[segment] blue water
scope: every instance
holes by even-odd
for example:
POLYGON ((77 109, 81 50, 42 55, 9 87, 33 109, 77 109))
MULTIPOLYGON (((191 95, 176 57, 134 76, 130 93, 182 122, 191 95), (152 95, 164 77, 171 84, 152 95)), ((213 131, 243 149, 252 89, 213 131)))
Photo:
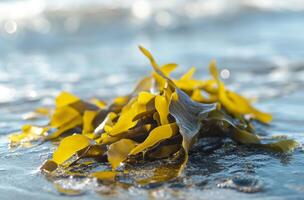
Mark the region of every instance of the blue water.
POLYGON ((151 69, 147 61, 136 48, 140 44, 151 50, 160 63, 175 62, 181 65, 175 75, 179 75, 191 66, 196 66, 198 70, 197 77, 207 77, 207 65, 211 59, 216 59, 220 68, 230 70, 230 77, 224 80, 229 87, 247 96, 260 99, 255 106, 274 114, 274 122, 269 126, 260 128, 267 132, 267 137, 283 135, 304 143, 304 106, 304 57, 304 11, 301 1, 291 1, 288 5, 282 1, 274 1, 272 7, 249 1, 217 1, 191 5, 198 1, 174 1, 168 4, 159 2, 140 5, 149 9, 142 13, 133 3, 120 2, 116 3, 92 1, 85 2, 77 1, 39 1, 6 1, 0 3, 0 175, 0 199, 117 199, 147 199, 151 198, 166 199, 238 199, 303 199, 304 191, 304 162, 302 145, 293 153, 286 155, 276 154, 235 146, 232 142, 210 153, 203 153, 198 149, 192 152, 188 166, 182 178, 175 182, 151 189, 132 187, 127 189, 102 186, 91 180, 62 180, 67 187, 86 191, 78 197, 70 197, 59 194, 52 183, 48 181, 39 171, 39 166, 50 156, 55 147, 48 143, 28 149, 19 149, 9 150, 7 136, 10 132, 18 130, 23 124, 30 123, 44 124, 46 120, 28 121, 23 119, 23 115, 40 106, 52 106, 54 97, 63 89, 72 92, 83 98, 89 98, 95 96, 108 100, 117 95, 127 94, 139 78, 149 73, 151 69), (217 187, 221 184, 239 177, 255 181, 262 191, 249 194, 232 189, 217 187), (24 14, 18 17, 20 4, 24 14), (189 12, 190 7, 199 11, 189 12))

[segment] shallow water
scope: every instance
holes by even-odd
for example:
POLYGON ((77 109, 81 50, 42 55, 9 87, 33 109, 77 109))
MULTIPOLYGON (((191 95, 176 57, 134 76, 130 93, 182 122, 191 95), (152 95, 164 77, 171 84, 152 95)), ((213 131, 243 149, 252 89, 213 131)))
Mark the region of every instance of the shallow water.
MULTIPOLYGON (((97 96, 109 101, 114 96, 128 93, 139 78, 149 73, 150 69, 147 60, 138 52, 137 45, 142 44, 152 51, 159 62, 175 62, 181 64, 175 76, 181 73, 191 66, 199 67, 197 77, 207 77, 206 67, 211 59, 216 59, 220 68, 229 70, 230 75, 225 81, 231 88, 247 96, 260 98, 255 106, 273 113, 274 121, 270 126, 259 126, 262 132, 266 132, 267 137, 283 135, 304 143, 304 109, 303 105, 304 97, 304 47, 304 11, 301 1, 290 1, 290 5, 284 1, 270 1, 272 6, 251 1, 205 1, 211 4, 180 1, 169 3, 140 4, 147 10, 142 14, 135 4, 118 2, 117 4, 74 1, 62 3, 55 1, 7 1, 0 4, 0 158, 0 199, 70 199, 70 197, 59 194, 52 183, 47 181, 39 171, 39 166, 50 156, 54 148, 49 142, 32 148, 9 150, 7 136, 10 132, 18 130, 23 124, 30 123, 44 124, 45 120, 29 121, 22 120, 25 114, 37 107, 53 105, 53 99, 62 89, 72 92, 83 98, 97 96), (10 12, 10 10, 20 11, 20 7, 23 12, 10 12)), ((222 147, 210 152, 202 152, 202 144, 198 145, 191 154, 187 169, 179 180, 162 185, 149 188, 131 187, 124 189, 99 186, 93 180, 64 180, 65 184, 75 189, 80 188, 86 192, 72 199, 107 199, 124 198, 129 199, 170 198, 215 199, 302 199, 304 194, 304 160, 302 147, 289 155, 275 154, 237 146, 229 142, 222 147), (250 194, 238 190, 237 183, 243 186, 254 185, 258 192, 250 194)))

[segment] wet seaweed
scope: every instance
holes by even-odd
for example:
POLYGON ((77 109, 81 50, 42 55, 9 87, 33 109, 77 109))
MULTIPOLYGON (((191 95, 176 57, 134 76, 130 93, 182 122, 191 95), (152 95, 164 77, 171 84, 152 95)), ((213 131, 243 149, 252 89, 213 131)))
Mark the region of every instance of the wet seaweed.
MULTIPOLYGON (((237 145, 246 145, 257 149, 286 153, 298 146, 296 141, 289 139, 284 139, 269 142, 262 139, 255 130, 253 121, 268 125, 272 119, 271 114, 260 111, 252 106, 250 100, 228 89, 220 79, 215 62, 211 62, 209 68, 212 78, 208 80, 198 80, 194 78, 195 68, 191 69, 178 79, 171 78, 170 74, 178 65, 171 63, 159 66, 149 51, 140 46, 140 51, 147 57, 153 68, 151 75, 143 78, 129 95, 118 97, 108 104, 101 100, 95 99, 91 101, 85 101, 67 92, 62 92, 55 100, 56 107, 52 110, 40 108, 32 116, 46 115, 50 118, 50 122, 44 126, 26 125, 22 127, 21 131, 10 135, 10 144, 12 148, 19 146, 31 146, 34 142, 59 141, 59 144, 51 159, 47 160, 41 167, 41 170, 54 180, 66 176, 93 177, 105 184, 122 183, 125 177, 131 180, 131 184, 140 185, 158 184, 179 178, 187 165, 189 154, 198 141, 207 141, 211 139, 215 148, 220 148, 227 139, 234 141, 237 145), (104 169, 98 169, 99 164, 104 169)), ((201 149, 202 153, 214 149, 201 149)))

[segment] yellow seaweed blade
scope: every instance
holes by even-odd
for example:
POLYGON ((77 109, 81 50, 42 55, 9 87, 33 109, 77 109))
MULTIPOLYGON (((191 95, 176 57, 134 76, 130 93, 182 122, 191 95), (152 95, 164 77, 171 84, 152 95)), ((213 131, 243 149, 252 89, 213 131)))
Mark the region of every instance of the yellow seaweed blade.
POLYGON ((115 181, 116 173, 117 172, 111 171, 97 171, 99 172, 94 172, 89 175, 92 177, 98 178, 97 179, 102 181, 113 182, 115 181))
POLYGON ((40 168, 40 170, 44 170, 42 171, 49 173, 57 169, 58 165, 57 163, 51 160, 47 160, 47 162, 46 160, 40 168))
POLYGON ((151 128, 151 124, 145 124, 145 125, 137 127, 133 129, 128 130, 117 136, 111 136, 106 133, 103 133, 97 140, 97 142, 106 145, 108 145, 118 141, 121 139, 129 139, 136 138, 136 136, 139 136, 146 135, 151 128))
POLYGON ((104 120, 98 125, 99 126, 95 128, 94 133, 101 133, 103 130, 104 132, 105 126, 113 126, 113 121, 116 117, 117 119, 117 114, 113 112, 109 112, 111 113, 108 113, 104 120))
POLYGON ((238 143, 245 144, 260 144, 260 140, 258 136, 254 134, 247 132, 247 131, 236 128, 232 133, 231 135, 232 139, 238 142, 238 143))
POLYGON ((199 89, 203 89, 206 92, 210 94, 216 95, 218 94, 217 81, 213 79, 208 80, 204 81, 204 85, 199 89))
POLYGON ((95 98, 93 98, 92 100, 91 98, 91 102, 97 106, 101 109, 105 108, 107 104, 105 104, 107 103, 99 99, 95 98))
POLYGON ((152 55, 148 50, 141 46, 139 46, 140 51, 148 58, 151 64, 154 69, 155 72, 152 73, 152 75, 158 84, 160 90, 164 90, 163 89, 166 85, 166 81, 164 77, 162 76, 166 76, 156 62, 153 56, 152 55), (160 73, 162 74, 159 74, 160 73))
POLYGON ((247 99, 235 93, 225 89, 223 82, 220 81, 217 68, 216 67, 215 62, 211 62, 210 65, 210 72, 213 77, 216 81, 218 85, 218 96, 219 100, 230 113, 236 115, 241 115, 252 114, 252 117, 260 121, 265 123, 269 123, 272 119, 272 117, 270 114, 262 112, 254 108, 247 99))
POLYGON ((222 103, 225 107, 231 114, 237 114, 235 115, 242 114, 238 105, 237 107, 234 102, 233 102, 227 97, 225 88, 224 84, 220 81, 219 77, 219 73, 216 67, 215 61, 212 61, 209 67, 210 73, 216 81, 218 86, 218 96, 220 103, 222 103))
MULTIPOLYGON (((153 72, 152 75, 153 77, 157 83, 159 87, 160 92, 161 91, 166 87, 167 81, 166 79, 157 73, 155 72, 153 72)), ((164 75, 168 77, 173 70, 177 67, 177 64, 176 64, 170 63, 172 64, 166 64, 159 68, 159 69, 164 75)))
POLYGON ((99 158, 103 156, 106 151, 106 146, 97 144, 91 144, 89 147, 84 149, 77 152, 77 156, 78 155, 82 158, 99 158))
POLYGON ((127 96, 119 96, 115 98, 113 102, 114 104, 123 105, 127 103, 128 103, 129 99, 129 97, 127 96))
POLYGON ((83 128, 82 132, 85 133, 90 133, 94 131, 94 127, 92 122, 93 122, 94 119, 97 114, 97 112, 95 111, 91 111, 87 110, 89 111, 85 111, 83 117, 83 128))
POLYGON ((279 152, 286 153, 292 151, 297 147, 299 146, 299 143, 293 140, 289 139, 285 140, 283 140, 273 143, 267 144, 263 144, 261 145, 272 150, 279 152))
POLYGON ((98 144, 102 144, 104 139, 107 135, 107 133, 102 133, 100 136, 100 137, 94 139, 94 141, 98 144))
POLYGON ((266 124, 271 122, 272 120, 272 115, 268 113, 265 113, 257 110, 253 112, 253 118, 258 120, 264 123, 266 123, 266 124))
POLYGON ((136 116, 147 111, 147 107, 148 106, 139 104, 137 100, 133 100, 135 101, 131 101, 132 103, 125 106, 121 113, 115 125, 108 130, 110 131, 105 131, 111 136, 116 136, 132 128, 137 124, 137 120, 134 120, 136 116))
POLYGON ((209 98, 203 96, 200 89, 195 89, 192 94, 191 97, 192 100, 197 102, 204 103, 213 103, 217 102, 217 97, 212 95, 209 95, 209 98))
POLYGON ((127 102, 127 104, 124 104, 123 108, 121 109, 120 116, 124 114, 124 113, 128 111, 133 107, 134 107, 135 104, 137 104, 138 96, 136 96, 134 97, 127 102))
POLYGON ((110 133, 112 130, 114 128, 109 125, 105 125, 104 127, 104 131, 107 133, 110 133))
POLYGON ((181 163, 180 164, 178 172, 178 176, 180 176, 184 170, 188 162, 189 157, 189 153, 191 142, 189 141, 184 137, 183 138, 182 145, 184 152, 184 157, 181 163))
POLYGON ((82 124, 82 117, 80 116, 78 116, 76 117, 70 121, 64 124, 60 127, 53 133, 48 136, 47 137, 48 140, 50 140, 58 137, 64 133, 65 132, 82 124))
POLYGON ((139 46, 140 51, 150 60, 152 67, 158 70, 160 70, 160 69, 154 58, 150 52, 148 50, 141 46, 139 46))
POLYGON ((188 80, 192 79, 194 72, 195 74, 196 69, 197 68, 193 67, 185 73, 180 79, 181 80, 188 80))
POLYGON ((107 134, 108 133, 103 133, 97 141, 99 142, 97 143, 106 144, 110 144, 115 142, 119 140, 120 139, 122 138, 118 136, 118 137, 113 136, 115 137, 113 137, 107 134))
POLYGON ((198 102, 202 102, 206 101, 206 98, 201 94, 201 90, 197 89, 195 89, 192 94, 191 97, 191 99, 198 102))
POLYGON ((108 157, 108 160, 112 167, 112 169, 116 169, 121 163, 122 162, 126 160, 131 150, 135 147, 137 143, 129 139, 122 139, 110 145, 107 153, 108 157))
POLYGON ((132 93, 133 94, 137 94, 138 92, 145 91, 151 91, 152 87, 152 77, 148 76, 149 77, 145 77, 138 82, 132 93))
POLYGON ((35 112, 42 115, 46 116, 50 116, 53 110, 54 109, 43 107, 40 107, 36 108, 34 112, 35 112))
POLYGON ((148 154, 148 157, 151 158, 158 159, 167 158, 171 156, 180 150, 180 144, 173 144, 171 145, 163 145, 165 146, 159 145, 161 146, 156 146, 157 150, 156 150, 153 152, 148 154))
POLYGON ((175 86, 174 82, 170 79, 169 79, 167 75, 165 74, 164 73, 158 65, 152 55, 148 50, 141 46, 139 46, 140 51, 148 58, 155 72, 155 73, 152 74, 157 74, 156 76, 158 77, 162 77, 162 79, 165 79, 161 81, 161 89, 167 85, 164 85, 163 83, 165 80, 167 80, 165 81, 169 84, 168 85, 174 88, 175 86))
POLYGON ((157 97, 156 95, 155 102, 155 107, 160 117, 160 119, 161 125, 164 125, 170 123, 168 122, 169 108, 169 103, 166 98, 166 97, 158 95, 157 97))
POLYGON ((46 136, 48 128, 46 127, 41 127, 29 125, 24 125, 22 128, 21 132, 18 132, 10 135, 9 138, 10 142, 10 146, 14 147, 15 146, 22 145, 26 145, 24 146, 30 145, 30 142, 33 141, 40 139, 46 136))
POLYGON ((61 141, 59 146, 53 155, 53 159, 52 160, 58 164, 61 164, 68 160, 71 157, 76 153, 81 150, 87 147, 91 144, 91 140, 85 136, 84 135, 76 134, 75 135, 69 136, 65 138, 61 141))
POLYGON ((216 81, 217 83, 219 80, 219 74, 218 69, 217 69, 215 60, 212 60, 209 65, 209 69, 210 73, 216 81))
POLYGON ((188 80, 175 80, 173 81, 179 89, 181 89, 187 91, 191 91, 199 88, 203 88, 205 84, 203 81, 190 79, 188 80))
POLYGON ((252 117, 264 123, 270 123, 268 122, 272 121, 272 115, 268 113, 262 112, 258 110, 251 105, 249 100, 242 96, 234 92, 228 91, 230 92, 227 92, 228 97, 234 101, 235 103, 235 104, 239 105, 240 108, 242 108, 242 114, 252 114, 252 117))
POLYGON ((105 127, 105 131, 108 132, 109 135, 114 136, 119 135, 120 133, 125 131, 129 129, 134 127, 136 125, 137 121, 133 121, 134 117, 138 114, 137 113, 135 109, 131 109, 123 113, 122 114, 119 118, 116 124, 112 127, 110 127, 107 129, 108 126, 105 126, 105 127))
POLYGON ((66 92, 62 92, 56 97, 55 104, 56 102, 56 107, 60 107, 68 105, 74 103, 78 101, 80 101, 80 99, 74 95, 70 93, 66 92))
POLYGON ((62 126, 62 125, 67 123, 77 117, 80 117, 80 114, 74 109, 68 106, 64 106, 62 107, 56 108, 55 112, 51 118, 51 119, 50 123, 51 127, 57 128, 62 126))
POLYGON ((53 109, 45 107, 41 107, 37 108, 33 111, 25 114, 21 117, 24 117, 22 118, 26 120, 37 119, 43 117, 51 117, 53 110, 53 109))
MULTIPOLYGON (((109 112, 111 113, 108 113, 106 117, 103 121, 103 122, 98 125, 94 131, 95 134, 102 133, 100 132, 105 131, 105 129, 107 128, 105 127, 110 127, 110 129, 112 125, 113 127, 113 121, 117 116, 117 114, 113 112, 109 112)), ((107 130, 106 132, 108 132, 111 130, 107 130)))
POLYGON ((179 89, 181 89, 187 91, 191 91, 199 88, 203 88, 205 86, 205 82, 201 80, 196 80, 192 78, 194 73, 195 73, 196 69, 197 68, 193 67, 185 73, 179 80, 175 80, 173 81, 179 89))
POLYGON ((178 65, 174 63, 170 63, 168 64, 162 65, 160 68, 161 71, 167 76, 169 76, 171 72, 172 72, 176 69, 178 65))
POLYGON ((172 124, 168 124, 157 127, 150 132, 149 135, 143 143, 141 143, 133 149, 132 150, 130 153, 130 155, 135 155, 153 146, 159 142, 164 140, 170 138, 176 134, 177 134, 178 130, 176 123, 170 123, 172 124))
POLYGON ((155 72, 154 73, 153 71, 152 76, 157 84, 158 88, 158 89, 160 92, 163 91, 163 90, 166 86, 166 80, 161 76, 155 72))
POLYGON ((146 105, 149 101, 155 97, 154 95, 148 92, 140 92, 138 95, 138 100, 137 100, 139 105, 146 105))

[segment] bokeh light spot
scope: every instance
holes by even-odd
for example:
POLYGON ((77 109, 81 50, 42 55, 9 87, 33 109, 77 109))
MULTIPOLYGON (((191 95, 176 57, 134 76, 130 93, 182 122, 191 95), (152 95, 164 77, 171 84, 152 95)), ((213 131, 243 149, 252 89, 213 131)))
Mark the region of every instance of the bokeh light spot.
POLYGON ((4 26, 4 30, 9 34, 13 34, 17 31, 18 27, 18 23, 17 25, 16 21, 12 20, 8 20, 10 21, 5 22, 4 26))

